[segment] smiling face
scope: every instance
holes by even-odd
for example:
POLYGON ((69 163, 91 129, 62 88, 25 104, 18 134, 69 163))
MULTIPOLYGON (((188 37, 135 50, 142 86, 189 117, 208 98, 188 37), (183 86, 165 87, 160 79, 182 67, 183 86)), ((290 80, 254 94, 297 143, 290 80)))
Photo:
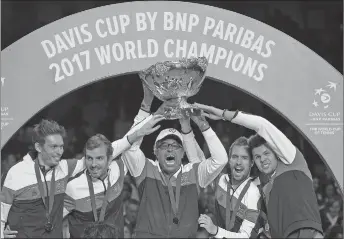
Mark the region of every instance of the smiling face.
POLYGON ((63 137, 59 134, 51 134, 53 135, 49 135, 44 138, 45 139, 43 144, 39 143, 35 143, 35 149, 36 149, 38 153, 38 157, 41 158, 45 165, 52 167, 56 166, 60 162, 62 155, 64 151, 64 144, 63 137))
POLYGON ((85 155, 85 161, 86 167, 92 178, 100 178, 102 179, 106 177, 110 161, 108 158, 107 153, 107 147, 103 144, 98 147, 91 150, 86 148, 85 155))
POLYGON ((231 175, 233 180, 236 181, 236 184, 240 183, 245 180, 246 180, 250 173, 251 168, 253 164, 253 162, 251 158, 248 150, 249 150, 247 146, 242 146, 234 145, 231 151, 229 162, 230 169, 231 171, 231 175))
POLYGON ((252 154, 255 162, 259 170, 260 171, 265 174, 269 175, 273 174, 277 167, 277 160, 278 160, 274 152, 268 147, 264 144, 259 146, 252 149, 252 154))
POLYGON ((167 138, 162 140, 157 143, 157 147, 155 151, 155 154, 159 162, 161 169, 167 174, 172 174, 176 172, 180 168, 183 156, 184 156, 184 151, 183 146, 176 140, 171 138, 167 138))

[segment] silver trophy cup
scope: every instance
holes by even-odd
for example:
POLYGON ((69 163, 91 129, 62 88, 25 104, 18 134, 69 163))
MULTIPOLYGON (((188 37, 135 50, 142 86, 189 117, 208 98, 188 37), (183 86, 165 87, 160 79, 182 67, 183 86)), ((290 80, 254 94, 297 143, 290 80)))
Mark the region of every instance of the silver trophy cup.
POLYGON ((200 115, 202 111, 194 106, 187 103, 187 98, 188 98, 197 94, 204 80, 208 62, 205 57, 200 57, 196 58, 186 58, 176 61, 171 61, 159 62, 140 72, 139 75, 144 84, 151 90, 156 97, 164 102, 160 108, 167 119, 177 119, 189 117, 193 115, 200 115))

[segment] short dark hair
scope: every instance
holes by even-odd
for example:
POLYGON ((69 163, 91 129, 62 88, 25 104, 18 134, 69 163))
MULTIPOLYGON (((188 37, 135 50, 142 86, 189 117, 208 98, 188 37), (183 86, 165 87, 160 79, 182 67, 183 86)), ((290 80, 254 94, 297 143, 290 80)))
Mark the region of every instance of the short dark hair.
POLYGON ((232 151, 235 145, 236 146, 244 146, 247 150, 249 154, 251 161, 252 159, 252 152, 249 145, 249 139, 243 136, 238 138, 231 144, 231 145, 228 152, 228 157, 231 158, 232 151))
POLYGON ((249 146, 251 149, 251 150, 267 143, 265 139, 259 135, 257 134, 250 136, 248 140, 249 146))
MULTIPOLYGON (((250 136, 248 140, 251 153, 254 150, 252 149, 259 147, 263 145, 267 147, 275 156, 277 159, 278 157, 278 155, 276 153, 267 142, 264 138, 257 134, 250 136)), ((252 156, 253 158, 253 155, 252 156)))
POLYGON ((86 149, 88 150, 92 150, 99 147, 103 145, 105 145, 107 149, 107 154, 108 158, 111 158, 113 153, 113 149, 111 143, 104 135, 100 134, 97 134, 89 138, 85 144, 84 150, 84 154, 86 154, 86 149))
POLYGON ((56 122, 52 120, 42 119, 39 124, 34 125, 33 129, 32 142, 34 146, 36 142, 40 143, 42 146, 45 142, 45 138, 50 135, 58 134, 62 136, 64 139, 66 136, 66 131, 64 127, 60 125, 56 122))
POLYGON ((85 228, 82 238, 90 239, 93 238, 119 238, 119 230, 117 227, 107 224, 103 222, 95 222, 85 228))

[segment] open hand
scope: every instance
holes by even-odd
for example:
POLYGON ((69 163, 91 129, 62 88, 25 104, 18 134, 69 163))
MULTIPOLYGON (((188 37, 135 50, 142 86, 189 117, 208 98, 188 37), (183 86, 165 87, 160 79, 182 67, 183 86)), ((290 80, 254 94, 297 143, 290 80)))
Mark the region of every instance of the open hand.
POLYGON ((16 231, 12 231, 10 228, 10 226, 7 226, 4 230, 4 238, 16 238, 16 234, 19 232, 16 231))
POLYGON ((222 116, 223 110, 216 108, 212 106, 205 105, 203 104, 195 103, 194 105, 199 108, 203 111, 202 114, 203 115, 213 120, 218 120, 222 119, 222 116))
POLYGON ((165 119, 164 116, 160 115, 154 115, 150 120, 141 127, 138 131, 138 136, 141 137, 148 135, 154 132, 160 128, 161 126, 159 125, 155 126, 156 124, 165 119))
POLYGON ((160 128, 161 126, 159 125, 155 126, 156 124, 166 118, 160 115, 155 115, 139 129, 133 133, 128 136, 128 142, 132 144, 141 138, 154 132, 160 128))
POLYGON ((208 233, 212 234, 212 235, 216 234, 217 230, 217 226, 213 224, 213 223, 211 219, 208 215, 202 214, 201 214, 198 220, 198 222, 200 225, 200 227, 202 227, 206 229, 208 233))

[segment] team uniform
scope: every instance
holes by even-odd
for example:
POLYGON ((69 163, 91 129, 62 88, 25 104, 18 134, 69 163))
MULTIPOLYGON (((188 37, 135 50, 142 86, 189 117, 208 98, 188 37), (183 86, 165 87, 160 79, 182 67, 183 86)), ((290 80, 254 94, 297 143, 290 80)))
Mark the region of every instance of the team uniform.
POLYGON ((219 178, 216 188, 216 199, 215 203, 216 215, 216 223, 218 227, 218 233, 213 237, 218 238, 257 238, 259 231, 263 226, 260 220, 258 220, 260 213, 260 200, 261 196, 259 190, 250 177, 243 181, 236 190, 229 186, 229 176, 225 174, 219 178), (229 207, 230 214, 227 214, 227 207, 229 207), (232 222, 228 223, 232 217, 233 217, 232 222))
MULTIPOLYGON (((107 199, 108 203, 105 210, 105 215, 104 222, 112 226, 119 228, 120 237, 124 236, 123 228, 124 228, 123 206, 122 193, 124 177, 127 173, 127 168, 122 159, 114 161, 110 164, 107 177, 103 181, 99 179, 93 179, 92 182, 95 198, 95 207, 99 219, 99 217, 106 192, 110 189, 109 194, 107 199)), ((80 238, 83 234, 86 227, 95 221, 92 208, 91 201, 90 191, 87 178, 87 169, 80 175, 71 179, 67 185, 65 201, 65 215, 69 213, 68 217, 70 237, 73 238, 80 238)), ((131 146, 126 136, 112 143, 113 150, 114 149, 112 157, 115 158, 126 150, 130 148, 131 146)), ((139 128, 143 124, 139 124, 131 128, 127 135, 139 128)))
MULTIPOLYGON (((65 191, 65 186, 69 178, 75 175, 84 169, 84 160, 61 160, 55 168, 55 178, 56 184, 54 196, 54 202, 51 213, 51 222, 54 229, 50 232, 45 231, 46 217, 46 210, 43 203, 38 186, 37 180, 34 167, 35 163, 35 154, 27 154, 23 160, 15 165, 9 170, 1 192, 1 236, 3 239, 3 233, 6 221, 12 230, 18 231, 17 238, 28 238, 32 237, 41 238, 62 238, 63 203, 65 191)), ((41 178, 46 180, 48 189, 48 193, 50 193, 50 182, 52 178, 53 169, 43 173, 41 168, 41 178)), ((46 188, 45 195, 47 195, 46 188)))
POLYGON ((306 161, 301 153, 290 141, 284 134, 268 121, 264 118, 239 112, 232 122, 246 127, 255 131, 266 140, 269 145, 277 155, 279 159, 277 162, 277 169, 266 184, 262 184, 262 191, 267 210, 267 215, 272 238, 286 238, 291 235, 299 237, 313 237, 317 231, 322 233, 321 221, 316 196, 313 188, 312 177, 306 161))
MULTIPOLYGON (((197 231, 199 214, 198 209, 198 197, 199 187, 205 187, 215 179, 227 163, 228 159, 224 148, 216 135, 211 128, 203 132, 204 137, 208 144, 212 157, 211 159, 200 162, 200 159, 188 159, 192 162, 182 166, 171 178, 169 182, 162 172, 158 162, 146 158, 140 148, 141 140, 132 145, 132 147, 121 156, 127 161, 128 168, 132 176, 135 178, 141 200, 138 213, 135 233, 137 238, 160 238, 164 237, 181 238, 194 237, 197 231), (169 196, 168 185, 170 182, 174 191, 176 191, 177 180, 180 180, 180 191, 178 217, 175 217, 169 196)), ((192 131, 190 133, 182 136, 186 153, 189 157, 191 151, 193 151, 192 155, 197 155, 195 140, 192 131)), ((135 119, 135 124, 147 117, 144 121, 149 120, 148 113, 141 110, 135 119)))
MULTIPOLYGON (((23 161, 16 164, 9 170, 1 192, 1 234, 2 238, 6 221, 12 230, 18 231, 17 238, 41 237, 46 238, 62 238, 63 234, 62 226, 65 190, 69 179, 81 172, 85 169, 84 159, 78 160, 75 159, 61 160, 57 166, 45 172, 44 167, 39 170, 41 179, 44 185, 44 196, 45 201, 51 193, 50 189, 54 171, 55 184, 54 201, 50 215, 50 221, 52 228, 51 232, 46 230, 47 217, 46 216, 46 208, 41 196, 35 170, 35 160, 37 155, 29 154, 23 158, 23 161)), ((112 143, 115 152, 122 152, 130 146, 126 138, 112 143)))
MULTIPOLYGON (((111 163, 109 167, 108 176, 103 181, 99 179, 94 179, 92 182, 94 190, 96 210, 99 217, 102 206, 103 200, 107 191, 110 190, 106 210, 104 223, 118 227, 120 231, 119 237, 123 237, 124 220, 123 219, 123 201, 121 196, 125 174, 128 172, 122 160, 116 160, 111 163)), ((69 213, 68 217, 70 238, 81 238, 84 232, 85 228, 95 221, 92 209, 89 188, 87 178, 87 169, 82 174, 77 177, 72 179, 67 185, 65 201, 65 208, 69 213)))

